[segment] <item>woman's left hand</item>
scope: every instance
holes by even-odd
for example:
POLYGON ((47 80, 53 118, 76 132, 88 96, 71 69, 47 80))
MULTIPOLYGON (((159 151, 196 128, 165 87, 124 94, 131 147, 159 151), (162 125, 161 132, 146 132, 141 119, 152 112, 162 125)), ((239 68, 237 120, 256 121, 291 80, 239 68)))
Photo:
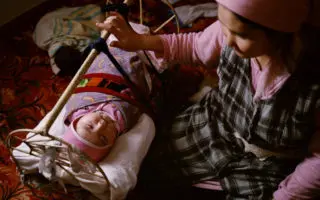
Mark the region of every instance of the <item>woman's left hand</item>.
POLYGON ((119 48, 128 51, 136 51, 141 50, 141 45, 143 42, 143 35, 136 33, 127 22, 122 15, 116 12, 110 12, 111 16, 110 16, 102 23, 97 23, 96 26, 107 31, 115 36, 118 40, 119 41, 114 41, 109 45, 111 46, 119 48))

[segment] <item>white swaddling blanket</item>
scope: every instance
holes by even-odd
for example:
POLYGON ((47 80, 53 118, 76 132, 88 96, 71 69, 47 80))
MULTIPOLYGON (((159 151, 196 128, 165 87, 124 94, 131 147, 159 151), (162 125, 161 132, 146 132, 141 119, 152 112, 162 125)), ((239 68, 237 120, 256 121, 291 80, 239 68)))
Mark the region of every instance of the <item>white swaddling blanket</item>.
MULTIPOLYGON (((99 199, 106 200, 110 198, 111 200, 124 199, 129 191, 135 187, 140 166, 155 135, 155 127, 152 119, 148 115, 143 114, 138 121, 138 123, 130 130, 126 133, 118 137, 111 151, 105 159, 98 163, 106 175, 110 183, 109 187, 105 181, 94 180, 94 177, 79 173, 79 174, 74 173, 76 180, 71 176, 62 170, 58 170, 58 176, 66 183, 78 186, 79 185, 90 192, 99 199)), ((34 173, 38 171, 38 165, 40 158, 15 150, 14 149, 13 154, 20 166, 24 171, 25 174, 34 173)), ((49 130, 49 134, 59 137, 61 137, 64 131, 63 118, 65 112, 64 108, 49 130)), ((24 143, 16 147, 21 150, 28 151, 31 149, 24 143)), ((47 120, 50 113, 38 124, 37 128, 41 127, 47 120)), ((42 138, 44 136, 38 135, 32 138, 32 140, 37 140, 42 138)))

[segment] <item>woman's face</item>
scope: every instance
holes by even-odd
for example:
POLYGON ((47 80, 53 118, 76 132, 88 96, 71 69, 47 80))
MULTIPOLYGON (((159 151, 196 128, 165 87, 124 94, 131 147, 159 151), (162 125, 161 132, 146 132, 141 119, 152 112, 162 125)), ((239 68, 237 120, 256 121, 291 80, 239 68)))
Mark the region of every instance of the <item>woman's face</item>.
POLYGON ((271 46, 268 40, 267 36, 263 30, 251 27, 251 26, 244 23, 239 20, 235 14, 223 6, 219 4, 218 9, 218 17, 221 24, 222 30, 225 37, 226 44, 234 49, 237 55, 243 58, 258 57, 269 53, 271 46))
POLYGON ((95 111, 97 112, 92 112, 87 114, 83 116, 77 121, 75 125, 75 129, 78 135, 84 139, 98 146, 112 145, 114 142, 117 132, 114 121, 102 111, 95 111))

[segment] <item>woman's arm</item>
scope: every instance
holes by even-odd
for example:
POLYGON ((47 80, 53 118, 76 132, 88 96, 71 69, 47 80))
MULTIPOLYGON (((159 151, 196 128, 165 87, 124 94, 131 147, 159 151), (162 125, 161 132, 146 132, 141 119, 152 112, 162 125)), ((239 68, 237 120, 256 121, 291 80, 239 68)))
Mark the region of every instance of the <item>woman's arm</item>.
POLYGON ((316 199, 320 198, 320 112, 317 117, 318 126, 316 132, 313 136, 310 141, 309 148, 310 153, 311 151, 311 156, 302 161, 296 168, 294 172, 287 177, 280 184, 278 190, 274 194, 274 200, 294 200, 298 199, 301 200, 312 199, 316 199))
POLYGON ((218 64, 221 50, 223 43, 223 34, 221 30, 220 24, 218 21, 208 26, 204 31, 197 33, 173 34, 164 35, 160 35, 160 37, 164 47, 164 52, 163 57, 170 62, 175 62, 183 64, 202 65, 209 67, 216 67, 218 64))
POLYGON ((104 23, 98 23, 97 26, 108 31, 116 36, 118 40, 110 45, 120 48, 124 50, 131 51, 145 50, 154 51, 156 55, 162 57, 169 62, 184 63, 197 65, 201 64, 207 66, 216 66, 218 62, 222 44, 223 36, 219 22, 214 23, 208 27, 202 32, 197 33, 179 34, 157 35, 145 35, 139 34, 132 30, 132 28, 128 26, 122 16, 117 13, 113 13, 104 23))
POLYGON ((320 155, 314 155, 307 158, 298 165, 293 173, 289 175, 286 179, 281 182, 278 189, 274 194, 274 200, 295 200, 299 199, 300 200, 315 199, 320 197, 320 155))

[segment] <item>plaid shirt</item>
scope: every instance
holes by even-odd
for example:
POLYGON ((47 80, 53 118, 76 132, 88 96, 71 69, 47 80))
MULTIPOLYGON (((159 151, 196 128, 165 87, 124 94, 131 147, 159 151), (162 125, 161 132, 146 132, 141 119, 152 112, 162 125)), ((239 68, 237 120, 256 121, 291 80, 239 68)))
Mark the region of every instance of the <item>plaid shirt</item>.
POLYGON ((182 170, 184 178, 180 180, 189 180, 193 183, 210 179, 218 179, 226 192, 228 199, 271 199, 273 191, 277 188, 279 183, 294 169, 299 160, 270 157, 264 160, 259 159, 253 154, 249 152, 244 152, 244 147, 242 141, 234 136, 235 131, 239 133, 247 142, 272 151, 290 151, 295 150, 305 153, 308 141, 315 130, 315 111, 319 109, 319 101, 320 89, 318 84, 301 84, 294 74, 290 77, 280 90, 270 99, 254 102, 250 74, 250 60, 239 58, 231 48, 225 47, 222 51, 218 68, 219 86, 211 91, 198 103, 188 108, 175 119, 169 135, 171 142, 170 149, 178 169, 182 170))

